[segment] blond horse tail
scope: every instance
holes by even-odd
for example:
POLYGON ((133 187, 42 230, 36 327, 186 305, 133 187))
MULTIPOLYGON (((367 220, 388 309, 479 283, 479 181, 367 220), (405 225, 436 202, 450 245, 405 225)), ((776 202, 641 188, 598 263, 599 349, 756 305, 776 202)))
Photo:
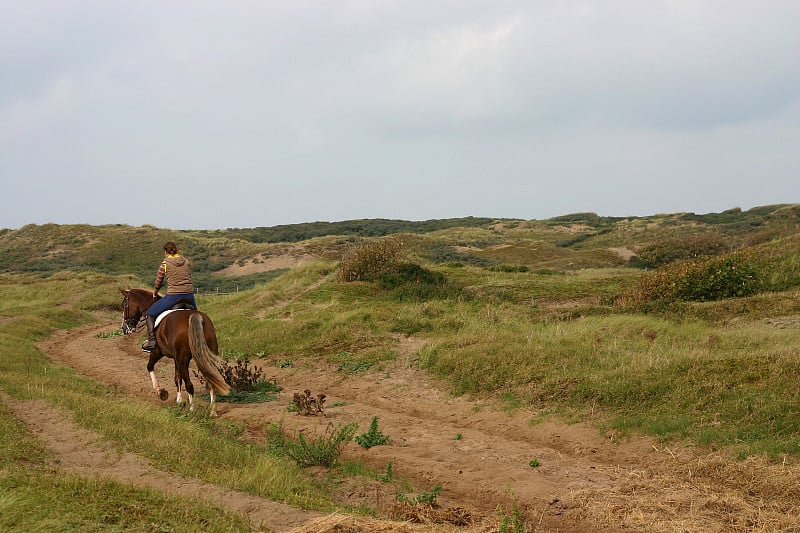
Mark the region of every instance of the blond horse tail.
POLYGON ((217 366, 220 362, 218 355, 213 352, 207 344, 204 336, 203 317, 199 314, 195 314, 190 315, 189 324, 189 342, 190 348, 198 368, 209 386, 217 394, 225 395, 230 392, 230 388, 219 371, 217 366))

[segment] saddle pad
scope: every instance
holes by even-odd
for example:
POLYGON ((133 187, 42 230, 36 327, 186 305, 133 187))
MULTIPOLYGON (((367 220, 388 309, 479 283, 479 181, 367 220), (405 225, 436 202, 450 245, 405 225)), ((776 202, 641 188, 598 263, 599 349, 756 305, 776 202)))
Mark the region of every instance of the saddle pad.
POLYGON ((160 314, 156 319, 154 325, 154 329, 157 328, 160 323, 165 317, 171 313, 175 312, 186 311, 188 311, 184 309, 169 309, 160 314))

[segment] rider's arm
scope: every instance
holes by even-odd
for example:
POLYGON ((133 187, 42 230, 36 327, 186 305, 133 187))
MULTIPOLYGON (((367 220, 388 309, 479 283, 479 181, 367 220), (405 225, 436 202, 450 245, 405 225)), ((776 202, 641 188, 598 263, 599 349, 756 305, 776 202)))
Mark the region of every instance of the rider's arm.
POLYGON ((164 260, 159 267, 156 278, 154 284, 154 288, 153 292, 154 298, 158 292, 162 285, 166 272, 166 263, 164 260))

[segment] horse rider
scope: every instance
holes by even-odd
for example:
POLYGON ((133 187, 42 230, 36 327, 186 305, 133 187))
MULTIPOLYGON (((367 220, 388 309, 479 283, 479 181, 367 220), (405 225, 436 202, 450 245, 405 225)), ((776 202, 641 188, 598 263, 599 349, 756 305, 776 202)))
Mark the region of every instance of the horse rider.
POLYGON ((164 258, 158 269, 154 284, 153 297, 154 302, 146 312, 147 340, 141 347, 142 351, 149 352, 156 348, 155 325, 156 317, 176 304, 182 301, 189 303, 196 309, 197 307, 194 296, 191 269, 187 258, 179 254, 175 242, 167 242, 164 246, 164 258), (159 299, 158 293, 166 277, 167 283, 167 294, 159 299))

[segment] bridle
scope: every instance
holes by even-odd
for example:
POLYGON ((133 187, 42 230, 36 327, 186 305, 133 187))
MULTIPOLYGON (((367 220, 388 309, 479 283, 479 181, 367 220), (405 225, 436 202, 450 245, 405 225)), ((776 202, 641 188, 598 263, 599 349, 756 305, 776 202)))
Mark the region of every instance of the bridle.
POLYGON ((123 323, 122 328, 123 334, 127 335, 136 332, 144 318, 141 313, 137 313, 137 316, 133 317, 130 316, 129 305, 129 295, 125 294, 123 302, 123 323))

